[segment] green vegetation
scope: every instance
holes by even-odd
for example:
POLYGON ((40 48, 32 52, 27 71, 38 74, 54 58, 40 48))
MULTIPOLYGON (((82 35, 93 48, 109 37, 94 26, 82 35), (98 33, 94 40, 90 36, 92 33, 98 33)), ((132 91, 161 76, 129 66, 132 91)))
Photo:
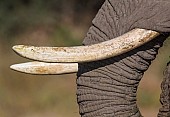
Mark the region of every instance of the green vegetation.
POLYGON ((8 39, 11 39, 11 37, 19 35, 24 32, 28 31, 30 29, 38 27, 44 27, 42 28, 48 27, 57 28, 56 25, 60 24, 68 23, 68 22, 73 24, 74 25, 79 25, 84 26, 87 24, 86 19, 90 17, 91 20, 92 18, 104 0, 100 0, 100 2, 97 0, 92 0, 94 1, 88 0, 84 1, 76 0, 52 0, 48 1, 44 0, 14 0, 16 1, 8 0, 2 1, 0 1, 0 35, 2 36, 8 37, 8 39))

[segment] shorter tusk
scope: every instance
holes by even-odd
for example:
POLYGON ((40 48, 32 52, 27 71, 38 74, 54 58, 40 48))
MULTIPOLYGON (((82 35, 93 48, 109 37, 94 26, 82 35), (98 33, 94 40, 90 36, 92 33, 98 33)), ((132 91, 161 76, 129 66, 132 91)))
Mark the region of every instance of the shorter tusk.
POLYGON ((27 58, 40 61, 49 62, 59 62, 63 63, 68 62, 87 62, 100 60, 108 58, 122 54, 140 46, 156 37, 157 35, 158 37, 159 33, 154 31, 142 29, 135 29, 121 36, 108 41, 103 42, 101 43, 88 46, 67 47, 39 47, 20 45, 14 46, 13 49, 16 52, 20 55, 27 58))
POLYGON ((27 63, 15 64, 9 67, 12 69, 16 71, 22 72, 24 73, 35 74, 39 75, 38 74, 42 75, 45 74, 43 75, 49 74, 54 75, 54 74, 56 75, 61 74, 76 73, 78 70, 78 63, 52 63, 36 62, 29 62, 27 63))

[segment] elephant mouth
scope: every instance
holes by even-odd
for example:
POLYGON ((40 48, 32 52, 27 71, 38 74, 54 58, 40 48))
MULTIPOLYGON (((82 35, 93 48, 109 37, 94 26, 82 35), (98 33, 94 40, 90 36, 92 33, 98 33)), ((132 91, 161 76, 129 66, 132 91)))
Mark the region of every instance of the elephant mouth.
POLYGON ((10 68, 17 71, 32 74, 59 74, 76 73, 78 70, 78 63, 89 62, 101 60, 113 57, 125 53, 142 45, 148 42, 153 39, 159 35, 160 35, 158 32, 150 30, 142 29, 137 28, 130 31, 123 35, 113 39, 107 41, 92 45, 86 46, 66 47, 38 47, 21 45, 17 45, 13 47, 14 51, 21 56, 30 59, 35 60, 37 61, 32 62, 17 64, 11 65, 10 68))

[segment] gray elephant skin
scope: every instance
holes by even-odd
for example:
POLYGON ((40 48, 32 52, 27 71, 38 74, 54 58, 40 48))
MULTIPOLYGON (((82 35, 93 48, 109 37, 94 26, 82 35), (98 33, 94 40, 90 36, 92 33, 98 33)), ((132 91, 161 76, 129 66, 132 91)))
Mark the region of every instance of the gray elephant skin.
MULTIPOLYGON (((158 52, 158 50, 163 44, 163 43, 170 33, 170 0, 106 0, 102 6, 94 19, 90 28, 83 42, 84 45, 89 45, 109 40, 119 36, 135 28, 141 28, 148 29, 160 32, 161 35, 144 45, 124 54, 111 58, 104 60, 87 63, 83 63, 79 64, 79 70, 77 76, 77 100, 79 105, 80 113, 81 117, 140 117, 142 116, 137 106, 136 101, 136 94, 139 83, 144 73, 148 68, 151 63, 155 58, 158 52)), ((170 117, 170 114, 168 114, 167 110, 162 110, 158 116, 161 117, 170 117), (162 111, 165 114, 161 114, 162 111)))

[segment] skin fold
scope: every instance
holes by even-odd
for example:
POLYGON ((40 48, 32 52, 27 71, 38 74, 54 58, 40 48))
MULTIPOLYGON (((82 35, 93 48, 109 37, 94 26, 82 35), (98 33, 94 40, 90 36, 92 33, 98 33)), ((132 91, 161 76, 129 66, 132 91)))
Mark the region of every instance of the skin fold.
MULTIPOLYGON (((89 45, 105 41, 119 36, 135 28, 141 28, 148 29, 160 32, 161 35, 144 45, 131 51, 121 55, 111 58, 104 60, 87 63, 83 63, 79 64, 79 69, 77 75, 77 100, 79 105, 80 113, 81 117, 140 117, 142 116, 137 106, 136 101, 136 94, 139 83, 144 73, 148 68, 151 63, 155 58, 158 52, 158 49, 162 46, 165 39, 169 36, 170 28, 170 0, 106 0, 94 19, 90 28, 83 42, 83 45, 89 45)), ((159 114, 160 116, 164 109, 163 107, 159 114)))

